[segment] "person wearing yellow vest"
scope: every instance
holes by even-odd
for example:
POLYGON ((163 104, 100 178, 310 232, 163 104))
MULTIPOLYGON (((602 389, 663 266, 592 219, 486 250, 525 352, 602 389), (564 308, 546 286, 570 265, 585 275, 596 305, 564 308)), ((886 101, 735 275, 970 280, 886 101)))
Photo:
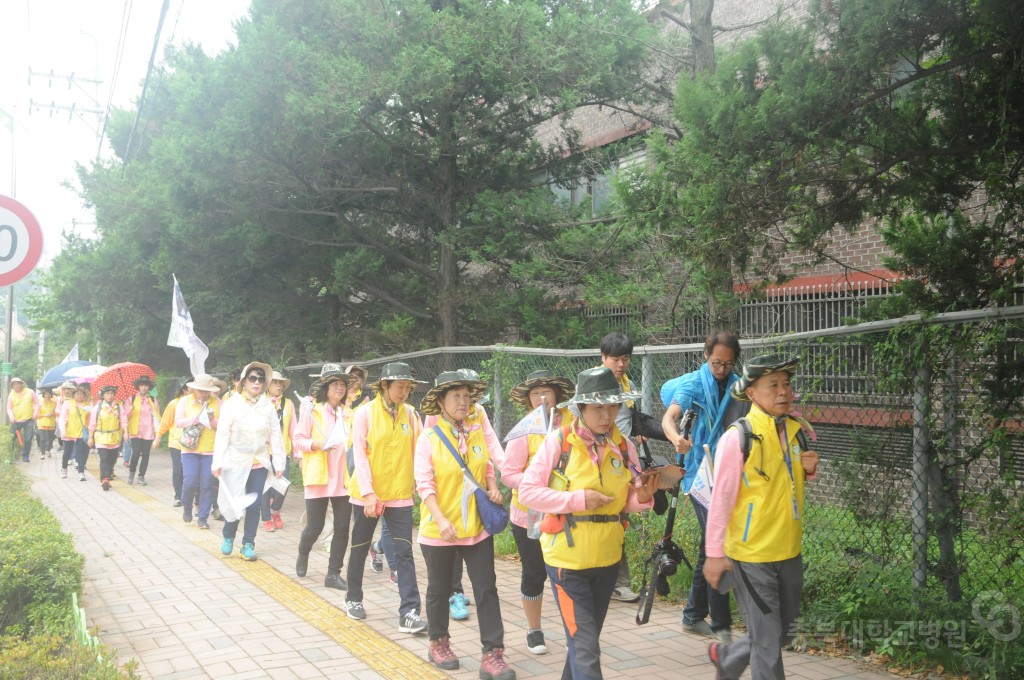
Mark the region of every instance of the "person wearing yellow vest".
POLYGON ((819 462, 817 452, 802 449, 801 423, 789 415, 794 399, 791 381, 798 359, 766 354, 744 364, 741 378, 730 387, 732 397, 753 402, 747 418, 752 434, 748 456, 744 457, 741 432, 735 424, 719 438, 715 460, 715 480, 707 522, 704 574, 711 586, 719 589, 720 579, 729 572, 748 631, 746 635, 730 643, 714 642, 707 649, 719 679, 734 680, 749 666, 752 680, 785 679, 781 649, 792 640, 800 608, 803 580, 801 550, 805 479, 813 478, 819 462))
POLYGON ((35 419, 38 415, 39 401, 35 392, 28 388, 22 379, 15 377, 10 380, 11 392, 7 401, 7 411, 12 437, 12 450, 22 449, 22 462, 29 462, 34 429, 35 419))
POLYGON ((207 374, 200 374, 185 385, 190 389, 190 393, 180 398, 176 406, 174 426, 183 430, 177 443, 181 446, 181 457, 183 478, 181 499, 183 506, 183 522, 190 523, 193 518, 193 504, 198 495, 198 529, 209 529, 208 520, 213 502, 211 465, 216 431, 220 410, 220 401, 215 395, 221 389, 213 377, 207 374), (197 423, 201 428, 201 433, 193 447, 187 447, 181 440, 186 429, 197 423))
POLYGON ((101 485, 104 491, 109 490, 115 464, 123 442, 123 434, 127 421, 122 408, 115 400, 117 387, 112 385, 102 385, 97 392, 101 401, 93 408, 89 424, 89 447, 96 449, 100 457, 100 471, 101 485))
POLYGON ((168 436, 168 450, 171 457, 172 467, 172 485, 174 492, 173 507, 182 507, 181 499, 183 478, 181 459, 180 440, 182 429, 174 426, 175 413, 178 402, 188 391, 187 385, 183 382, 176 392, 174 398, 166 405, 154 440, 158 443, 166 432, 168 436))
POLYGON ((528 509, 520 502, 518 490, 524 473, 530 462, 539 449, 548 431, 558 429, 573 417, 567 409, 558 409, 556 405, 566 401, 573 395, 574 385, 569 379, 555 375, 549 370, 538 370, 529 374, 525 380, 511 389, 511 399, 531 412, 527 417, 536 421, 537 409, 543 406, 544 417, 537 422, 524 421, 511 430, 505 446, 505 455, 500 467, 502 482, 512 490, 510 513, 511 530, 519 553, 522 571, 520 588, 523 608, 527 623, 527 648, 533 654, 543 654, 547 652, 541 620, 544 585, 547 578, 540 541, 529 537, 528 509))
MULTIPOLYGON (((622 435, 628 438, 635 436, 637 445, 642 446, 647 438, 668 442, 667 438, 660 423, 656 419, 640 410, 639 405, 634 398, 623 401, 616 417, 616 425, 622 435)), ((599 347, 602 365, 610 369, 625 392, 632 392, 632 386, 628 375, 633 349, 633 342, 626 334, 617 331, 608 334, 601 339, 599 347)), ((624 551, 620 560, 619 574, 612 598, 624 602, 636 602, 640 596, 631 589, 631 577, 628 561, 624 551)), ((656 513, 661 514, 667 509, 667 500, 663 493, 656 495, 656 513), (659 497, 662 505, 657 504, 659 497)))
POLYGON ((131 441, 131 453, 128 484, 134 484, 138 471, 138 482, 142 487, 147 484, 145 477, 151 451, 159 426, 160 405, 158 401, 150 392, 154 385, 151 379, 144 375, 134 380, 132 384, 138 392, 124 402, 128 422, 127 434, 131 441))
POLYGON ((225 519, 222 537, 221 553, 226 556, 231 555, 238 527, 244 514, 245 521, 239 557, 248 561, 256 560, 255 541, 260 519, 260 499, 272 482, 270 475, 279 478, 283 475, 285 460, 284 444, 275 406, 265 393, 265 388, 272 378, 274 369, 265 362, 252 361, 240 371, 234 392, 222 402, 215 439, 211 472, 219 481, 218 492, 218 505, 225 519))
POLYGON ((574 396, 557 407, 568 407, 574 418, 547 436, 525 471, 519 486, 519 502, 531 509, 549 514, 542 523, 540 542, 548 574, 565 629, 568 649, 562 677, 577 680, 595 680, 602 677, 599 639, 615 585, 623 549, 626 514, 651 508, 658 481, 657 476, 641 476, 636 448, 616 427, 615 420, 621 404, 639 397, 638 393, 626 392, 608 367, 583 370, 578 376, 574 396))
POLYGON ((502 499, 495 476, 495 463, 502 459, 503 453, 496 435, 490 438, 483 424, 477 402, 488 387, 475 373, 463 369, 441 373, 422 400, 420 409, 426 418, 424 430, 417 440, 414 470, 417 491, 422 499, 418 539, 427 569, 426 610, 430 643, 427 658, 440 669, 453 670, 459 668, 459 660, 450 647, 449 622, 453 572, 456 565, 464 560, 473 586, 482 650, 479 673, 481 678, 507 680, 515 679, 515 673, 504 659, 504 634, 496 583, 493 537, 485 529, 477 510, 476 487, 485 488, 490 501, 500 503, 502 499))
POLYGON ((324 364, 320 377, 313 383, 314 406, 302 412, 295 431, 294 444, 296 453, 306 461, 323 460, 325 471, 322 479, 313 479, 311 470, 304 477, 304 493, 307 523, 300 537, 295 570, 298 577, 304 577, 307 571, 309 555, 325 524, 328 504, 333 510, 333 532, 324 586, 345 591, 347 584, 341 575, 348 543, 352 512, 346 482, 346 454, 351 440, 345 396, 355 377, 341 370, 340 364, 324 364))
MULTIPOLYGON (((286 458, 283 470, 283 476, 288 478, 293 446, 293 440, 296 424, 294 405, 286 395, 292 381, 275 370, 266 391, 267 396, 275 407, 275 412, 281 428, 286 458)), ((270 532, 282 529, 284 525, 280 512, 283 506, 285 496, 275 489, 269 487, 261 500, 261 517, 263 521, 263 530, 270 532)))
POLYGON ((39 447, 41 460, 52 453, 52 449, 55 436, 57 408, 57 404, 51 388, 41 388, 40 392, 42 396, 39 402, 39 407, 36 421, 37 433, 37 443, 39 447))
POLYGON ((76 463, 80 481, 86 481, 85 470, 89 449, 87 441, 88 435, 88 408, 85 402, 86 390, 83 386, 73 385, 70 392, 70 397, 63 400, 58 418, 58 423, 62 437, 63 449, 61 472, 61 478, 67 478, 67 469, 73 456, 76 463))
POLYGON ((383 366, 381 379, 371 385, 377 393, 373 400, 357 408, 353 416, 352 441, 354 472, 348 479, 350 502, 354 507, 352 537, 347 576, 348 592, 345 605, 347 614, 352 619, 363 620, 366 616, 363 604, 362 579, 369 548, 379 517, 385 517, 394 541, 398 587, 400 595, 398 632, 417 634, 425 632, 427 624, 419 616, 421 604, 412 552, 413 452, 421 427, 418 415, 406 402, 417 384, 426 384, 414 377, 410 366, 399 361, 383 366))

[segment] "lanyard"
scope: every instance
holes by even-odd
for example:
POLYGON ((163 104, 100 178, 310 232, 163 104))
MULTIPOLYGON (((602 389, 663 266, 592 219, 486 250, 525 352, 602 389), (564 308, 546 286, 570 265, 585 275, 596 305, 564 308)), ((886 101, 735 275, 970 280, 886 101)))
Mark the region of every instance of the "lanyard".
POLYGON ((781 439, 785 440, 784 460, 788 471, 791 483, 791 495, 793 519, 800 519, 800 514, 792 462, 792 453, 791 446, 787 431, 784 422, 781 431, 781 439))

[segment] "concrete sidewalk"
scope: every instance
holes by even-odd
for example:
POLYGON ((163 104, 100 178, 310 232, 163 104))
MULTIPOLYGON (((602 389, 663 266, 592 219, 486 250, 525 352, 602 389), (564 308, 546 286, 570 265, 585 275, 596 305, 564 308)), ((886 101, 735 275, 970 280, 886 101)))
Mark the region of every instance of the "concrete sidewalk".
MULTIPOLYGON (((152 454, 145 487, 126 485, 128 471, 118 463, 118 476, 109 492, 102 491, 96 476, 98 461, 92 455, 85 482, 59 476, 60 458, 41 461, 35 451, 29 464, 19 463, 33 479, 33 489, 75 539, 76 549, 85 556, 82 605, 103 642, 117 651, 122 662, 135 658, 140 676, 150 678, 478 678, 480 652, 474 606, 469 621, 451 623, 452 644, 462 663, 460 670, 446 675, 425 662, 427 639, 397 632, 398 592, 386 573, 376 575, 367 564, 364 586, 367 621, 351 621, 341 609, 346 593, 322 587, 328 558, 319 545, 310 558, 308 576, 299 580, 293 571, 304 505, 299 491, 285 502, 283 531, 257 533, 257 562, 220 556, 221 522, 211 522, 211 532, 182 522, 180 508, 172 508, 169 455, 162 449, 152 454)), ((647 626, 635 625, 636 604, 613 603, 601 638, 605 678, 632 677, 714 679, 714 670, 706 658, 708 639, 680 632, 680 608, 658 602, 647 626)), ((564 633, 554 604, 546 601, 544 624, 549 654, 535 657, 526 650, 517 561, 497 560, 498 579, 506 641, 506 656, 521 678, 560 679, 565 657, 564 633)), ((802 680, 888 680, 895 677, 851 660, 785 653, 787 677, 802 680)), ((425 569, 415 549, 421 593, 425 597, 425 569)))

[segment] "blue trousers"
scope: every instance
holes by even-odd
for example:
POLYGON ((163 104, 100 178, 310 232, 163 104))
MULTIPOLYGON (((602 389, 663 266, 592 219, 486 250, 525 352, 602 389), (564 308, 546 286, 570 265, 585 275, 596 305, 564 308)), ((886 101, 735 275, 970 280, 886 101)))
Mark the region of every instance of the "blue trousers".
MULTIPOLYGON (((259 510, 263 491, 267 478, 268 470, 262 467, 251 469, 246 482, 245 493, 255 493, 258 497, 245 509, 245 515, 242 540, 243 544, 254 544, 260 520, 260 514, 259 510)), ((237 533, 239 520, 225 522, 222 534, 224 538, 234 539, 237 533)))
POLYGON ((198 518, 204 521, 208 519, 213 502, 212 485, 213 476, 211 471, 212 461, 212 455, 182 452, 181 459, 183 476, 182 493, 183 514, 187 517, 191 516, 194 501, 198 494, 199 508, 198 518))

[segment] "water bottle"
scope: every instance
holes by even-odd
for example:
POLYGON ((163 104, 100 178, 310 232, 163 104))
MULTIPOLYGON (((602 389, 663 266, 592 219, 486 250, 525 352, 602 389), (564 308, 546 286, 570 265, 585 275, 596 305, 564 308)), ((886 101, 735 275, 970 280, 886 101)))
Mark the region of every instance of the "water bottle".
POLYGON ((527 513, 527 537, 531 539, 539 539, 541 535, 540 525, 543 518, 543 513, 528 508, 527 513))

